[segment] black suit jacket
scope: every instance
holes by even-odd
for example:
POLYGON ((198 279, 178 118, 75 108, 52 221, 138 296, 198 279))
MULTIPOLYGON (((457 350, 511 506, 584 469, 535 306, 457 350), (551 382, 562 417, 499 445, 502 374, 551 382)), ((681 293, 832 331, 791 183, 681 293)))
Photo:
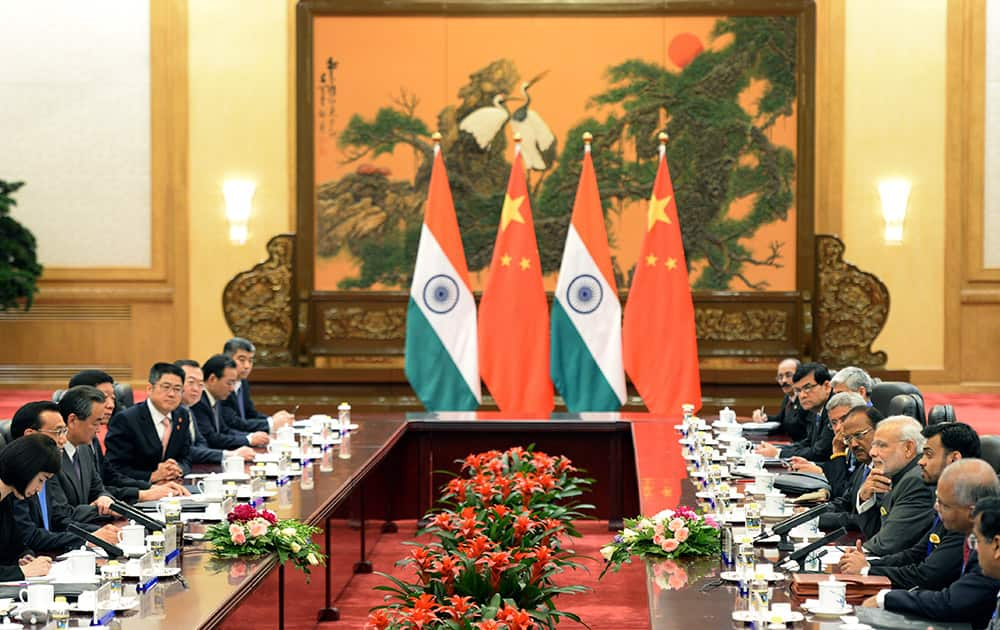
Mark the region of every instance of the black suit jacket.
POLYGON ((920 468, 916 465, 920 457, 916 457, 891 477, 892 487, 890 491, 879 498, 873 507, 860 515, 859 520, 862 531, 868 540, 862 545, 867 552, 880 556, 901 551, 916 543, 935 519, 933 488, 923 482, 920 468))
POLYGON ((62 465, 60 471, 56 474, 55 479, 60 486, 67 503, 72 510, 72 519, 76 521, 93 522, 105 518, 100 515, 96 507, 89 504, 101 496, 113 496, 104 486, 90 445, 80 445, 76 451, 76 456, 79 460, 81 477, 77 476, 76 467, 65 451, 61 452, 62 465))
POLYGON ((153 423, 152 416, 146 401, 135 405, 111 419, 105 440, 106 450, 106 465, 126 476, 148 482, 151 475, 157 468, 159 464, 167 459, 174 459, 186 475, 190 470, 191 465, 190 456, 191 437, 188 424, 191 420, 188 412, 181 408, 176 409, 171 415, 172 429, 165 453, 153 423))
POLYGON ((831 510, 820 516, 820 528, 826 531, 834 530, 843 527, 849 530, 859 530, 858 514, 856 510, 856 503, 857 493, 867 477, 865 465, 859 464, 849 478, 846 488, 841 495, 833 498, 830 502, 831 510))
POLYGON ((203 393, 202 397, 191 409, 200 432, 209 447, 219 449, 232 450, 248 445, 247 432, 236 429, 231 424, 236 417, 236 413, 219 401, 217 402, 218 418, 218 424, 207 395, 203 393))
MULTIPOLYGON (((58 482, 51 480, 46 483, 46 500, 50 530, 45 529, 39 499, 37 495, 24 500, 16 500, 14 506, 14 515, 23 546, 37 553, 53 553, 60 554, 85 544, 82 539, 65 530, 71 521, 71 511, 66 503, 58 482)), ((95 531, 99 526, 78 521, 74 523, 88 531, 95 531)))
POLYGON ((127 477, 116 470, 106 465, 102 446, 96 437, 91 444, 91 448, 95 462, 105 488, 110 493, 116 498, 130 504, 138 502, 140 490, 148 490, 151 486, 150 482, 127 477))
POLYGON ((249 382, 245 379, 240 380, 240 387, 236 390, 224 401, 224 405, 232 410, 241 420, 249 423, 249 426, 254 426, 253 431, 269 431, 267 420, 267 416, 256 409, 252 401, 250 394, 250 387, 249 382), (237 398, 241 399, 243 403, 243 413, 240 412, 239 404, 237 398))
POLYGON ((971 552, 965 572, 959 579, 946 588, 939 590, 918 589, 913 591, 893 590, 886 594, 884 602, 886 610, 936 621, 969 622, 976 629, 987 628, 997 602, 997 594, 1000 589, 1000 581, 985 576, 980 569, 976 552, 971 552))
POLYGON ((965 535, 946 530, 938 518, 922 538, 909 548, 871 561, 869 575, 887 576, 891 581, 894 588, 901 589, 921 588, 935 590, 946 588, 961 576, 965 535), (940 542, 932 542, 932 536, 940 542))
POLYGON ((193 440, 191 450, 191 458, 192 464, 221 464, 223 459, 223 450, 211 448, 198 428, 198 423, 191 412, 192 421, 190 427, 193 434, 193 440))
POLYGON ((824 401, 821 413, 817 414, 809 411, 803 411, 803 418, 806 425, 806 437, 794 443, 781 448, 779 455, 783 458, 798 456, 802 457, 813 462, 821 462, 829 460, 832 453, 833 430, 830 424, 824 401))
POLYGON ((831 496, 841 496, 850 487, 850 483, 852 471, 848 469, 849 457, 845 455, 841 455, 822 462, 817 462, 831 487, 831 496))
POLYGON ((12 492, 0 502, 0 581, 19 581, 25 579, 19 564, 19 559, 29 551, 24 545, 22 535, 15 518, 14 507, 18 501, 12 492))
POLYGON ((785 394, 781 403, 781 408, 777 414, 767 416, 769 421, 780 423, 781 430, 788 438, 794 442, 804 439, 807 434, 807 424, 805 418, 805 412, 799 405, 796 400, 785 394))

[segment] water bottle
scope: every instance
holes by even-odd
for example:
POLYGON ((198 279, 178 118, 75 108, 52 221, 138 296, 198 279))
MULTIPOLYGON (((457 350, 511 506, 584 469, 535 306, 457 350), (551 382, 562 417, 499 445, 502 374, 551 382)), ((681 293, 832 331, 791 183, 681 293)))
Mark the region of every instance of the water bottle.
POLYGON ((721 551, 721 557, 724 567, 731 569, 735 563, 734 535, 732 526, 728 525, 724 525, 721 529, 720 533, 721 551))
POLYGON ((302 468, 302 472, 300 482, 300 488, 303 490, 309 490, 314 488, 314 470, 312 461, 308 459, 303 461, 302 468))
POLYGON ((66 630, 69 626, 69 622, 70 614, 68 604, 65 596, 59 596, 55 598, 50 610, 50 617, 53 622, 54 626, 57 630, 66 630))
POLYGON ((320 472, 332 472, 334 468, 333 465, 333 449, 331 445, 325 444, 322 450, 322 455, 320 463, 320 472))
POLYGON ((341 432, 343 433, 349 431, 349 426, 351 423, 351 405, 346 402, 342 402, 338 407, 338 418, 341 432))
POLYGON ((745 522, 747 534, 752 537, 759 536, 762 532, 762 524, 759 504, 754 501, 750 501, 746 506, 745 515, 745 522))
POLYGON ((737 545, 736 556, 736 570, 741 580, 749 580, 753 573, 754 569, 754 549, 752 544, 748 542, 741 542, 737 545))
POLYGON ((750 584, 750 595, 751 609, 754 613, 754 617, 759 621, 766 621, 767 619, 770 606, 770 594, 767 582, 763 575, 757 572, 750 584))
POLYGON ((339 458, 344 459, 351 459, 351 432, 346 432, 342 434, 342 439, 339 450, 339 458))
POLYGON ((742 579, 738 581, 736 591, 736 598, 734 604, 734 611, 746 611, 750 610, 749 593, 749 582, 742 579))

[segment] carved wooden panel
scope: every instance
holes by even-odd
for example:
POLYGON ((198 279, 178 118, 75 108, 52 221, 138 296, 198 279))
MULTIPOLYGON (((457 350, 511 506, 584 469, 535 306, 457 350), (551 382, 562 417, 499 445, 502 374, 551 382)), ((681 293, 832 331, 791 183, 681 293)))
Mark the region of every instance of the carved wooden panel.
POLYGON ((295 239, 294 235, 282 234, 274 237, 267 243, 268 259, 249 270, 236 275, 227 285, 223 293, 223 308, 227 323, 234 334, 251 340, 257 347, 257 361, 263 365, 291 365, 295 356, 292 347, 293 333, 293 309, 292 280, 295 239))
POLYGON ((873 274, 862 271, 843 259, 845 245, 838 237, 819 234, 816 238, 817 256, 816 283, 817 291, 814 314, 814 355, 817 360, 833 366, 856 365, 868 368, 886 365, 887 355, 882 351, 873 352, 871 345, 886 323, 890 303, 888 288, 873 274))

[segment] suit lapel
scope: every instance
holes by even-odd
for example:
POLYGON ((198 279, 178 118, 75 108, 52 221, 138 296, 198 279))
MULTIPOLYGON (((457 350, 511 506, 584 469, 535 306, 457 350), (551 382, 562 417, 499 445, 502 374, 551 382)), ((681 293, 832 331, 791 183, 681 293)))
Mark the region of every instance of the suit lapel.
MULTIPOLYGON (((141 406, 139 413, 140 420, 136 429, 143 437, 147 443, 146 452, 162 453, 162 443, 153 424, 153 419, 147 403, 143 402, 141 406)), ((162 457, 158 457, 156 461, 162 461, 162 457)))
POLYGON ((183 421, 184 417, 181 411, 175 410, 171 415, 171 426, 172 428, 170 437, 168 441, 165 457, 173 457, 179 447, 180 441, 183 441, 184 437, 183 432, 188 430, 183 421))
MULTIPOLYGON (((77 503, 86 503, 82 499, 86 496, 84 492, 74 464, 72 460, 66 452, 62 450, 62 465, 65 473, 64 477, 69 479, 70 484, 77 496, 77 503)), ((79 457, 79 448, 76 455, 79 457)))

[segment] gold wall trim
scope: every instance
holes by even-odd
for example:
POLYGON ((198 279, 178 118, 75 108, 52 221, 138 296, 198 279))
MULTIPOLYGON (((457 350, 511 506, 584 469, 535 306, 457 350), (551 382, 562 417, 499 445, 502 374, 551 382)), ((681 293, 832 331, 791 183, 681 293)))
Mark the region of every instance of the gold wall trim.
POLYGON ((0 312, 0 321, 27 321, 50 320, 122 320, 126 321, 131 319, 131 306, 126 304, 115 305, 93 304, 35 304, 30 311, 10 311, 0 312))
POLYGON ((0 383, 11 384, 49 382, 57 382, 66 383, 73 376, 84 369, 98 369, 108 373, 118 381, 129 381, 132 377, 132 371, 130 367, 125 365, 32 365, 20 364, 16 365, 0 364, 0 383))

